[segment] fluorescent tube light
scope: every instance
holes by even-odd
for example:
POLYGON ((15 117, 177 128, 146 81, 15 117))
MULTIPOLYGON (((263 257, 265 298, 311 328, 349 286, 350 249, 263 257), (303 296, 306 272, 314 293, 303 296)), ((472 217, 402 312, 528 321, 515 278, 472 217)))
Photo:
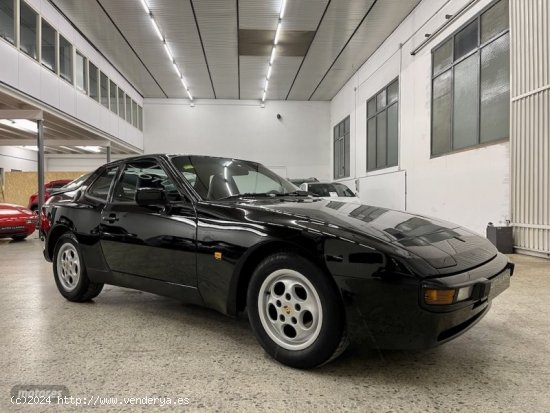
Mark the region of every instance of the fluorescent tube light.
POLYGON ((12 119, 14 120, 6 119, 1 119, 0 124, 1 124, 20 130, 27 132, 37 133, 38 129, 37 128, 37 123, 26 119, 12 119))
POLYGON ((268 89, 269 84, 269 80, 267 79, 266 79, 264 91, 267 91, 268 89))
POLYGON ((269 64, 272 65, 273 62, 275 57, 275 53, 276 47, 274 46, 271 53, 269 64))
POLYGON ((161 32, 159 27, 156 22, 153 16, 151 15, 150 14, 151 21, 156 33, 158 33, 157 34, 161 41, 164 41, 164 38, 161 32))
POLYGON ((279 18, 282 19, 284 16, 286 5, 286 0, 283 0, 282 2, 280 14, 279 18))
POLYGON ((188 88, 187 84, 184 77, 182 76, 181 75, 180 79, 185 89, 187 90, 188 88))
POLYGON ((272 68, 271 64, 268 69, 267 76, 265 77, 269 80, 271 76, 272 68))
POLYGON ((187 90, 186 90, 190 100, 193 101, 193 97, 190 92, 188 88, 187 90))
POLYGON ((281 28, 281 23, 279 20, 279 23, 278 23, 275 36, 274 45, 276 45, 278 44, 281 28))
POLYGON ((151 13, 149 8, 145 1, 146 0, 141 0, 141 3, 143 7, 148 15, 151 13))
POLYGON ((19 146, 20 149, 30 150, 33 151, 38 152, 38 147, 36 146, 19 146))
POLYGON ((180 77, 181 79, 182 75, 176 63, 174 62, 173 61, 173 66, 175 70, 178 75, 179 79, 180 77))
POLYGON ((98 146, 74 146, 77 148, 83 150, 87 152, 96 153, 101 153, 101 148, 98 146))
POLYGON ((266 91, 264 91, 263 94, 262 98, 262 102, 264 102, 266 98, 266 91))
POLYGON ((171 62, 174 64, 174 60, 169 48, 166 42, 163 43, 164 47, 164 48, 171 62))

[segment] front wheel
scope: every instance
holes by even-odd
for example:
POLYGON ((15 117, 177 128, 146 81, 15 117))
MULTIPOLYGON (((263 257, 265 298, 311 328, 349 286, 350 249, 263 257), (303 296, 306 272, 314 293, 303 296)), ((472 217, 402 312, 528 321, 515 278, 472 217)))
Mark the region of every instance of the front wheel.
POLYGON ((61 236, 56 244, 54 252, 53 266, 55 281, 59 291, 68 301, 81 302, 90 300, 98 295, 103 288, 103 284, 91 282, 87 275, 86 269, 84 265, 78 241, 73 234, 68 233, 61 236))
POLYGON ((282 363, 297 368, 312 368, 327 362, 336 357, 344 350, 347 344, 344 311, 335 285, 325 273, 318 266, 301 256, 286 251, 272 255, 261 262, 252 275, 247 294, 247 306, 252 327, 259 342, 270 355, 282 363))

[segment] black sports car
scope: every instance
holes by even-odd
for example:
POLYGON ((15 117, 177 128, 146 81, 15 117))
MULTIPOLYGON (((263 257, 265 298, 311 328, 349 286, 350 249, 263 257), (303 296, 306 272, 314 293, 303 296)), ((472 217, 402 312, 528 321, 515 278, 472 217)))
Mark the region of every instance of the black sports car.
POLYGON ((228 315, 235 315, 246 308, 254 332, 264 349, 278 361, 294 367, 307 368, 322 364, 337 356, 345 349, 350 337, 366 338, 366 344, 379 348, 427 348, 448 341, 471 327, 487 313, 493 298, 508 287, 514 266, 485 239, 457 225, 403 212, 370 206, 337 202, 310 197, 260 164, 241 160, 199 156, 165 155, 147 155, 114 162, 100 167, 72 195, 47 204, 42 212, 48 223, 44 254, 52 262, 56 284, 62 295, 72 301, 87 301, 97 296, 105 283, 147 291, 210 307, 228 315))

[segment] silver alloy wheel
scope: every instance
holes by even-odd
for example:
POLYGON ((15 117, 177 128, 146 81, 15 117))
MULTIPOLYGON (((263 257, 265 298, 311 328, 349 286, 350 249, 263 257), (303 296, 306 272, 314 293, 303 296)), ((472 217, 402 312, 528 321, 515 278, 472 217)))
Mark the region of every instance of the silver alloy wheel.
POLYGON ((79 281, 81 273, 81 267, 78 253, 74 245, 68 242, 63 244, 59 250, 57 257, 57 273, 59 280, 66 291, 70 292, 75 289, 79 281))
POLYGON ((302 273, 289 269, 280 269, 267 276, 260 288, 258 300, 258 311, 263 328, 270 338, 280 346, 288 350, 301 350, 310 346, 318 337, 321 329, 323 320, 322 305, 318 293, 312 284, 302 273))

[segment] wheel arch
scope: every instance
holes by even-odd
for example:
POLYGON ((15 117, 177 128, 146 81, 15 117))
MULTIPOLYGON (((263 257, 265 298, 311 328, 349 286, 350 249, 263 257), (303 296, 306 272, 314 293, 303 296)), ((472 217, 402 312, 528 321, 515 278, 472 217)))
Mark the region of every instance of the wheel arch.
POLYGON ((50 261, 52 261, 54 252, 55 246, 60 237, 67 232, 71 232, 71 228, 65 225, 61 224, 57 225, 51 229, 48 235, 47 240, 45 247, 45 251, 47 254, 46 258, 50 261))

